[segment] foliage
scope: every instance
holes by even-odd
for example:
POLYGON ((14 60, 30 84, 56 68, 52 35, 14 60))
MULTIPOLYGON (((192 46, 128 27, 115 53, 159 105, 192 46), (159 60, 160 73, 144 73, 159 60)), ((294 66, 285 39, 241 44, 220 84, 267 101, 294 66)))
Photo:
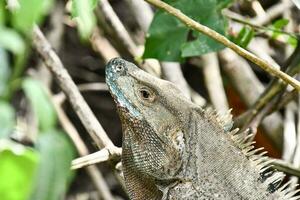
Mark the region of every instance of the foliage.
POLYGON ((40 154, 41 158, 38 171, 35 180, 35 186, 32 192, 31 200, 53 200, 62 199, 62 198, 66 191, 68 184, 72 178, 70 168, 71 160, 75 158, 73 145, 72 145, 69 140, 63 132, 56 130, 52 130, 44 133, 40 136, 37 142, 36 147, 40 154))
POLYGON ((43 21, 45 14, 47 14, 51 7, 53 2, 52 0, 46 0, 40 1, 42 0, 19 0, 20 5, 19 9, 11 13, 11 22, 13 26, 16 30, 18 30, 23 33, 27 33, 31 31, 31 29, 34 24, 35 23, 39 23, 43 21))
POLYGON ((26 78, 23 80, 22 87, 23 89, 27 98, 29 99, 35 113, 38 119, 39 126, 41 131, 46 131, 56 126, 57 121, 57 117, 53 107, 45 90, 39 81, 30 78, 26 78))
POLYGON ((286 42, 291 45, 291 46, 296 47, 297 43, 297 39, 293 36, 289 34, 282 32, 282 30, 287 24, 288 26, 289 20, 287 19, 281 18, 272 23, 273 24, 268 27, 274 31, 269 31, 270 34, 272 39, 276 40, 277 39, 280 37, 283 37, 285 42, 286 42))
POLYGON ((33 181, 32 177, 34 176, 38 163, 39 156, 36 151, 32 149, 16 143, 8 141, 9 140, 0 139, 0 159, 1 163, 0 168, 0 195, 2 200, 20 200, 25 199, 29 197, 33 181))
POLYGON ((93 29, 96 24, 96 19, 94 14, 93 11, 97 4, 98 0, 73 0, 72 3, 72 8, 71 13, 75 20, 76 20, 78 27, 79 33, 83 40, 84 39, 88 39, 91 34, 93 29))
POLYGON ((3 138, 7 137, 13 130, 15 125, 15 120, 14 122, 15 116, 15 112, 12 106, 8 103, 0 100, 0 111, 1 109, 0 116, 0 139, 3 138))
POLYGON ((19 0, 20 5, 13 10, 8 10, 5 1, 0 1, 0 112, 0 180, 6 180, 0 182, 0 194, 1 200, 16 200, 37 199, 42 200, 59 199, 64 196, 69 183, 71 179, 70 164, 75 155, 73 144, 70 142, 65 133, 58 128, 57 118, 56 113, 52 105, 45 89, 40 81, 22 75, 25 65, 31 44, 30 38, 33 25, 44 21, 45 17, 49 12, 53 4, 53 0, 19 0), (16 112, 10 101, 15 92, 21 90, 28 100, 30 107, 34 112, 34 116, 38 122, 38 129, 37 142, 34 149, 21 144, 17 144, 8 138, 17 131, 16 112))
MULTIPOLYGON (((149 29, 146 40, 144 58, 155 58, 162 61, 180 61, 187 57, 200 55, 214 51, 221 50, 224 46, 210 38, 188 28, 177 19, 162 11, 157 11, 149 29)), ((166 0, 166 2, 177 8, 190 17, 204 25, 205 25, 224 35, 226 27, 226 19, 221 15, 221 10, 229 5, 233 1, 229 0, 183 0, 166 0)))
POLYGON ((244 48, 246 48, 255 34, 254 30, 250 27, 246 26, 244 26, 240 31, 237 37, 233 39, 234 42, 240 46, 244 48))

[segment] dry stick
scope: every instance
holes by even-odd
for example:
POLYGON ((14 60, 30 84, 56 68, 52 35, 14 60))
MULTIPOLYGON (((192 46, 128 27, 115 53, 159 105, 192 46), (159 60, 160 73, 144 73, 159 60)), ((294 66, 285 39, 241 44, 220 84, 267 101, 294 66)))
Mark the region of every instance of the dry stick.
POLYGON ((281 101, 276 104, 268 111, 267 115, 268 115, 283 108, 284 107, 291 101, 296 99, 298 97, 298 93, 300 93, 295 89, 289 92, 287 92, 283 95, 282 96, 281 101))
POLYGON ((120 55, 117 51, 110 43, 106 38, 102 36, 99 29, 97 28, 95 28, 90 39, 90 41, 95 51, 97 51, 101 55, 105 62, 107 62, 111 59, 116 57, 120 57, 120 55))
MULTIPOLYGON (((259 30, 270 31, 272 32, 285 34, 290 36, 296 39, 299 34, 292 32, 281 30, 260 25, 257 24, 250 21, 248 21, 252 19, 247 19, 240 15, 232 11, 228 10, 224 10, 222 13, 228 18, 231 19, 231 20, 241 24, 247 25, 253 28, 254 29, 259 30)), ((272 35, 271 34, 267 34, 267 36, 272 37, 272 35)), ((274 39, 277 40, 277 38, 274 39)))
POLYGON ((293 175, 299 177, 300 177, 300 170, 289 163, 285 161, 278 159, 272 159, 272 162, 270 163, 271 167, 278 170, 287 173, 285 174, 293 175))
MULTIPOLYGON (((47 31, 46 38, 48 39, 49 43, 51 43, 53 48, 57 51, 61 48, 61 43, 64 31, 64 25, 63 21, 64 13, 64 4, 61 2, 57 2, 57 3, 51 13, 51 16, 49 17, 50 21, 50 27, 53 28, 47 31)), ((48 69, 46 68, 41 60, 40 59, 37 65, 38 71, 40 75, 38 78, 47 86, 51 85, 52 81, 52 77, 48 69)))
POLYGON ((266 11, 266 15, 263 17, 256 17, 251 20, 254 24, 261 25, 267 24, 268 23, 275 18, 280 15, 285 11, 289 9, 295 5, 290 1, 286 3, 279 3, 273 6, 267 10, 266 11))
MULTIPOLYGON (((78 132, 69 119, 61 107, 61 104, 57 101, 55 97, 51 97, 52 101, 57 114, 60 122, 63 128, 69 136, 73 142, 80 156, 88 155, 89 153, 88 149, 84 143, 81 139, 78 132)), ((112 200, 114 199, 107 184, 106 183, 101 173, 97 168, 96 166, 90 166, 86 168, 85 169, 90 177, 98 192, 101 198, 105 200, 112 200)))
POLYGON ((259 1, 255 0, 251 2, 251 6, 257 16, 257 17, 261 18, 266 15, 266 13, 259 1))
POLYGON ((81 84, 77 85, 77 86, 80 92, 81 90, 81 92, 88 91, 107 91, 109 90, 107 84, 105 83, 83 83, 85 84, 81 84))
POLYGON ((98 2, 101 10, 106 17, 106 21, 107 19, 111 25, 116 32, 118 36, 129 51, 132 55, 137 56, 138 54, 138 52, 135 44, 130 35, 118 17, 115 13, 113 9, 107 0, 102 0, 98 2))
POLYGON ((179 10, 162 1, 158 0, 144 0, 151 4, 155 6, 164 10, 174 16, 185 24, 190 28, 202 33, 216 40, 226 46, 230 48, 240 55, 246 58, 267 72, 281 79, 288 84, 292 85, 295 88, 300 91, 300 82, 299 82, 290 76, 279 70, 275 67, 251 53, 235 44, 222 35, 211 29, 199 23, 185 15, 179 10))
POLYGON ((205 84, 212 104, 216 110, 220 112, 225 114, 229 109, 229 108, 225 92, 221 75, 219 67, 219 64, 218 59, 216 53, 211 53, 204 55, 200 58, 194 58, 190 60, 190 64, 191 63, 200 68, 204 71, 203 72, 205 80, 205 84))
POLYGON ((57 55, 53 50, 41 31, 38 26, 34 26, 33 33, 33 45, 40 55, 48 68, 53 74, 61 88, 68 98, 73 108, 77 114, 87 131, 93 139, 99 148, 107 147, 111 147, 112 152, 114 155, 114 149, 116 149, 99 122, 96 118, 78 90, 75 84, 65 68, 57 55))
MULTIPOLYGON (((140 54, 139 49, 134 42, 123 24, 107 0, 104 0, 99 2, 101 13, 98 12, 98 19, 99 17, 101 22, 102 21, 104 26, 107 28, 109 27, 104 25, 106 25, 104 21, 107 21, 110 24, 117 35, 117 37, 118 37, 129 52, 134 58, 140 57, 140 54), (105 19, 106 20, 103 20, 103 15, 105 19)), ((154 63, 147 60, 146 59, 144 63, 140 63, 140 66, 147 71, 152 74, 158 76, 158 72, 157 68, 160 68, 159 65, 154 63)))
MULTIPOLYGON (((105 148, 104 148, 99 151, 95 152, 96 153, 81 155, 83 156, 72 161, 72 164, 71 169, 77 169, 91 165, 96 164, 98 163, 107 161, 113 158, 113 156, 112 158, 109 152, 109 149, 105 148)), ((120 147, 120 151, 121 153, 121 149, 120 147)))

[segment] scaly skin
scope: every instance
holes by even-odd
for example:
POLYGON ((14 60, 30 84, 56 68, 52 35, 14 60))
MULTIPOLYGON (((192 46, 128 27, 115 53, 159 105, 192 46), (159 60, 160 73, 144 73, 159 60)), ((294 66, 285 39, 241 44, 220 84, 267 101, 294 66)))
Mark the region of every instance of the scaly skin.
POLYGON ((191 102, 171 83, 154 77, 138 68, 133 64, 119 58, 115 58, 108 63, 106 69, 106 81, 117 105, 122 124, 123 134, 123 147, 122 162, 125 181, 129 196, 133 200, 188 199, 211 199, 220 200, 243 199, 260 200, 283 199, 299 199, 299 197, 293 197, 293 190, 284 186, 276 190, 272 190, 282 178, 282 174, 276 172, 269 176, 262 177, 261 173, 265 172, 268 160, 265 156, 256 156, 251 143, 247 143, 247 139, 243 139, 244 135, 235 135, 236 131, 229 131, 232 123, 228 118, 222 119, 214 112, 204 110, 191 102))

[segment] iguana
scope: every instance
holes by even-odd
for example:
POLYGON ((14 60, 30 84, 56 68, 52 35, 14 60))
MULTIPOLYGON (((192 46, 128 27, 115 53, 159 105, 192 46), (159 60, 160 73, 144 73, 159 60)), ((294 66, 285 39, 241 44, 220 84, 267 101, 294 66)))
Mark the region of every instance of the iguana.
POLYGON ((232 122, 230 112, 224 117, 219 116, 215 111, 205 110, 193 103, 184 96, 174 84, 155 77, 143 71, 133 64, 120 58, 114 58, 106 65, 106 80, 113 98, 117 106, 121 121, 123 133, 122 156, 122 164, 126 187, 131 200, 175 200, 196 199, 235 200, 239 199, 260 200, 269 200, 273 199, 286 200, 295 200, 300 198, 294 194, 298 193, 287 184, 279 185, 284 176, 282 172, 273 172, 268 169, 269 160, 260 149, 254 149, 253 144, 246 135, 237 133, 237 129, 231 130, 232 122))

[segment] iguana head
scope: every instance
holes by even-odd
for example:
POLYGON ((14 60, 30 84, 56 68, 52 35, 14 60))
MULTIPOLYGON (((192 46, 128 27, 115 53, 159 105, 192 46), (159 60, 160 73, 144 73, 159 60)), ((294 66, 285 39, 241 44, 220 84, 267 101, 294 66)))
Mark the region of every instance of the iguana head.
POLYGON ((180 157, 184 147, 184 131, 185 122, 188 121, 186 113, 191 104, 183 95, 179 95, 181 92, 172 83, 157 78, 143 71, 131 63, 119 58, 115 58, 108 63, 106 69, 106 81, 109 87, 111 93, 117 105, 123 128, 123 150, 130 149, 136 168, 149 174, 162 178, 161 176, 173 176, 180 165, 180 157))

